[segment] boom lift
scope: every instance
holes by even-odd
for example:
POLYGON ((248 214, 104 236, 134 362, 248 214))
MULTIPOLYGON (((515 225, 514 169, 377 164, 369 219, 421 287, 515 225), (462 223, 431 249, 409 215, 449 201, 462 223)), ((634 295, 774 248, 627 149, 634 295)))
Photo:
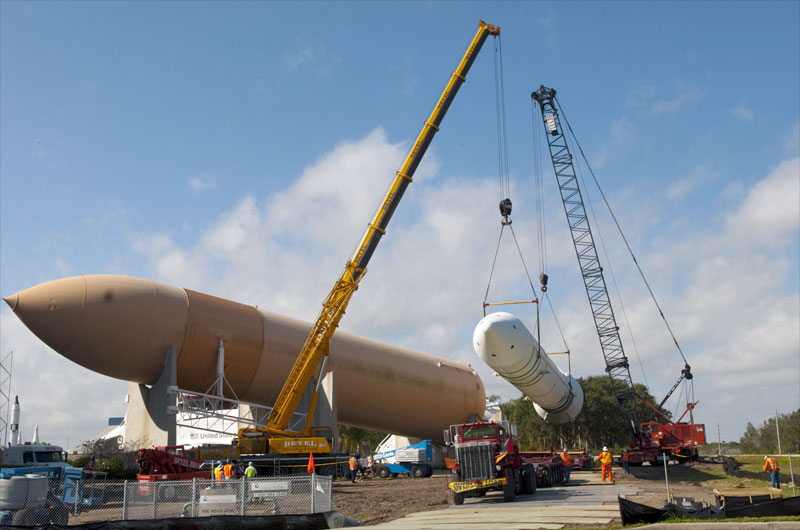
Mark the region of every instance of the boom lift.
MULTIPOLYGON (((666 423, 648 422, 640 424, 634 385, 614 314, 586 212, 573 161, 562 126, 555 89, 542 86, 531 94, 532 99, 539 105, 552 163, 597 331, 606 364, 606 370, 612 381, 612 388, 621 407, 623 415, 633 434, 630 455, 632 464, 639 464, 644 461, 657 462, 659 454, 693 459, 697 459, 697 447, 705 444, 704 424, 694 424, 691 411, 697 403, 690 403, 686 411, 676 423, 665 416, 666 423), (680 423, 686 413, 690 413, 690 423, 680 423)), ((691 369, 684 359, 685 365, 679 378, 661 402, 662 407, 682 381, 692 379, 691 369)), ((645 402, 659 414, 664 415, 657 408, 645 402)))
POLYGON ((239 429, 238 440, 240 448, 248 447, 252 451, 254 445, 269 447, 269 451, 278 453, 297 452, 330 452, 330 446, 325 438, 316 435, 320 432, 311 426, 318 398, 321 379, 325 373, 325 366, 329 352, 329 343, 352 297, 365 273, 369 261, 386 229, 389 222, 425 153, 483 44, 489 35, 497 37, 501 28, 480 21, 478 30, 417 138, 368 227, 355 253, 324 302, 321 313, 312 327, 309 335, 270 413, 266 427, 239 429), (288 430, 289 422, 306 390, 316 378, 316 383, 312 387, 309 408, 303 428, 297 432, 288 430))

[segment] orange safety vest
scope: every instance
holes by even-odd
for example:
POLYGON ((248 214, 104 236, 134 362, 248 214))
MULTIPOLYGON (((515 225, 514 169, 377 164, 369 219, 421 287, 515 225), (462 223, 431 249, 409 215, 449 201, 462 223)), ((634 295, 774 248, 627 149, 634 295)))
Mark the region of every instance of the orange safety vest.
POLYGON ((214 475, 216 479, 217 483, 218 483, 222 480, 223 476, 223 469, 220 467, 216 467, 214 470, 214 475))
POLYGON ((773 458, 771 457, 766 459, 764 465, 763 470, 772 472, 773 471, 778 471, 779 467, 777 461, 773 458))
POLYGON ((357 468, 356 459, 355 457, 351 457, 349 461, 349 466, 350 470, 356 470, 357 468))
POLYGON ((229 479, 233 477, 233 466, 230 462, 224 466, 224 475, 226 479, 229 479))
POLYGON ((602 464, 609 464, 613 461, 612 455, 608 452, 604 451, 599 455, 599 459, 602 464))
POLYGON ((571 467, 571 460, 567 452, 564 452, 561 454, 562 464, 565 467, 571 467))

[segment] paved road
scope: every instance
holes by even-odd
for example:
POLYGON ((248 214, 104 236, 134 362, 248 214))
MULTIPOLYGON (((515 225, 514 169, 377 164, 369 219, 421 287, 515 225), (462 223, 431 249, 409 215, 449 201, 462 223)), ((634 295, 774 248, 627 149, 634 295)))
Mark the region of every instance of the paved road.
POLYGON ((630 495, 640 492, 638 488, 629 485, 601 484, 599 472, 574 472, 570 485, 538 489, 535 494, 520 496, 512 503, 504 503, 501 492, 492 492, 483 497, 467 498, 462 506, 452 506, 447 509, 412 514, 400 519, 373 527, 387 530, 406 530, 429 529, 433 530, 524 529, 556 529, 575 524, 608 524, 619 517, 617 495, 630 495))

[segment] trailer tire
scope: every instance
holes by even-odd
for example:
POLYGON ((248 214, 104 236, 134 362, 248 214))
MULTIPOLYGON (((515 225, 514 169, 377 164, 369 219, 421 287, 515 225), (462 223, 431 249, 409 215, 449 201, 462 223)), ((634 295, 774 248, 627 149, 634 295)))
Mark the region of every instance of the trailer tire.
POLYGON ((391 472, 389 468, 386 465, 379 467, 377 471, 377 476, 380 478, 385 479, 390 477, 391 476, 391 472))
POLYGON ((453 501, 454 505, 463 505, 464 499, 464 493, 462 492, 453 492, 453 501))
POLYGON ((523 467, 521 475, 522 475, 523 494, 534 494, 536 489, 535 472, 533 468, 532 464, 527 464, 523 467))
POLYGON ((425 476, 425 470, 420 466, 413 466, 411 470, 411 476, 414 478, 421 478, 425 476))
POLYGON ((512 502, 514 500, 515 496, 516 485, 514 479, 514 469, 510 466, 506 468, 505 475, 507 482, 503 487, 503 493, 504 501, 508 502, 512 502))

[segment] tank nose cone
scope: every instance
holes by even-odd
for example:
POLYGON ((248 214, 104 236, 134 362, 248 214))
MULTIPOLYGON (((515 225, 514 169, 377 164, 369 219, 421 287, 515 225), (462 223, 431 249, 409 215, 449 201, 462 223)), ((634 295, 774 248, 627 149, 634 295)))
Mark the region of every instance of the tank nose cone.
POLYGON ((16 293, 4 298, 3 299, 11 309, 12 311, 16 311, 16 309, 18 302, 19 297, 19 293, 16 293))
POLYGON ((85 298, 85 282, 83 277, 74 277, 42 284, 26 289, 10 296, 5 300, 20 320, 32 331, 50 346, 58 351, 62 348, 68 348, 77 329, 80 325, 81 313, 85 298))
POLYGON ((179 346, 185 326, 186 301, 182 290, 174 289, 175 293, 162 293, 154 282, 137 278, 109 275, 71 277, 44 283, 24 290, 5 299, 16 315, 35 335, 53 349, 72 361, 92 370, 115 378, 148 384, 154 382, 163 366, 167 345, 179 346))

